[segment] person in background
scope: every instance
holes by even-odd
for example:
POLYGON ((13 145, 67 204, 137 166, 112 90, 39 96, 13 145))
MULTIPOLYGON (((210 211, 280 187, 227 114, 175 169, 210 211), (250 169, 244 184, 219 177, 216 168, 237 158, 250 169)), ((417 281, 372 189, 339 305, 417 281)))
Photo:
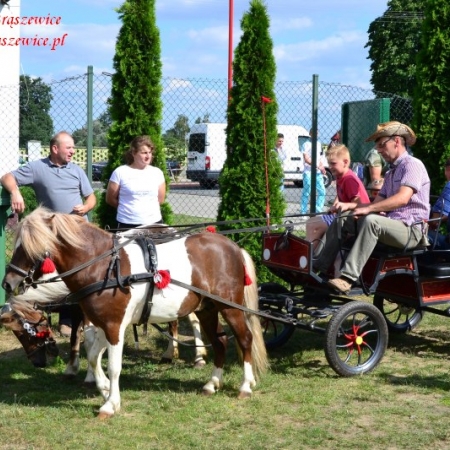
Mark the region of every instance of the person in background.
MULTIPOLYGON (((29 186, 34 190, 38 203, 54 211, 63 213, 74 214, 87 218, 87 213, 95 207, 96 199, 93 189, 83 169, 71 161, 75 151, 75 145, 72 137, 67 131, 61 131, 50 140, 50 153, 48 157, 35 161, 30 162, 9 173, 5 174, 1 179, 2 186, 11 193, 11 207, 14 212, 21 213, 25 210, 25 203, 18 186, 29 186)), ((59 319, 59 333, 66 337, 70 337, 71 329, 71 318, 70 307, 62 306, 60 310, 59 319)))
MULTIPOLYGON (((283 148, 284 139, 284 135, 282 133, 278 133, 277 138, 275 149, 274 149, 277 154, 283 169, 284 171, 284 165, 287 158, 287 154, 285 150, 283 148)), ((284 192, 284 178, 282 178, 281 182, 281 186, 280 190, 284 192)))
POLYGON ((158 168, 151 165, 154 149, 154 145, 149 136, 140 136, 133 139, 125 156, 127 164, 118 167, 112 172, 106 191, 106 202, 117 209, 117 228, 134 228, 141 225, 148 225, 156 223, 162 223, 162 218, 160 206, 165 200, 166 186, 163 172, 158 168))
POLYGON ((431 244, 436 249, 450 249, 450 244, 449 240, 450 232, 450 222, 448 218, 450 211, 450 159, 447 159, 444 166, 445 175, 447 182, 439 197, 431 209, 431 219, 441 219, 439 220, 433 220, 429 222, 429 228, 428 237, 431 244), (441 223, 445 224, 447 232, 445 236, 439 232, 439 227, 441 223))
POLYGON ((328 146, 327 150, 330 150, 331 148, 336 146, 340 144, 341 142, 341 130, 338 130, 331 138, 330 142, 328 146))
POLYGON ((376 148, 372 148, 366 155, 364 160, 363 179, 364 185, 367 187, 373 182, 380 180, 384 175, 386 164, 383 158, 378 152, 376 148))
POLYGON ((368 203, 369 198, 365 189, 361 181, 354 172, 350 169, 351 163, 350 153, 347 147, 341 144, 331 148, 327 153, 329 167, 336 181, 336 185, 337 195, 330 209, 329 214, 325 214, 314 216, 307 220, 306 225, 306 240, 313 242, 313 248, 316 252, 322 239, 328 228, 335 219, 337 211, 341 208, 348 210, 355 209, 358 205, 368 203))
POLYGON ((372 203, 360 205, 352 211, 345 213, 328 228, 325 246, 315 265, 314 269, 325 275, 339 252, 341 245, 339 235, 343 240, 357 229, 356 238, 340 272, 340 277, 331 279, 327 282, 328 286, 338 292, 347 294, 351 289, 352 285, 358 278, 378 242, 404 250, 415 248, 424 238, 425 229, 424 224, 428 221, 430 213, 429 199, 430 187, 430 180, 424 164, 419 160, 409 155, 406 147, 415 144, 416 136, 412 129, 406 125, 396 121, 379 124, 376 130, 366 141, 375 141, 375 147, 391 167, 386 174, 384 183, 379 193, 372 203))
MULTIPOLYGON (((311 193, 311 170, 313 146, 312 139, 311 141, 312 130, 310 130, 310 138, 302 145, 301 150, 304 160, 303 185, 300 209, 301 214, 308 214, 308 206, 311 193)), ((317 139, 316 157, 317 155, 316 162, 317 166, 316 187, 317 194, 316 209, 317 212, 322 212, 324 207, 326 191, 324 184, 323 176, 326 172, 321 156, 322 156, 322 151, 321 144, 317 139)))

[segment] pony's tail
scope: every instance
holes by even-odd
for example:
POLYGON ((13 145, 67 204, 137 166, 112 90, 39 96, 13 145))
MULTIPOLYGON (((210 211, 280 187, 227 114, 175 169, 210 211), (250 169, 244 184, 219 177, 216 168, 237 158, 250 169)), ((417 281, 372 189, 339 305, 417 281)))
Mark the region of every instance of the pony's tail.
MULTIPOLYGON (((269 364, 260 320, 258 315, 251 313, 245 313, 246 320, 252 334, 252 366, 255 376, 257 377, 267 371, 269 364)), ((258 311, 259 305, 259 299, 256 272, 253 260, 246 250, 241 249, 243 255, 247 276, 251 280, 251 284, 244 286, 244 305, 250 309, 258 311)))

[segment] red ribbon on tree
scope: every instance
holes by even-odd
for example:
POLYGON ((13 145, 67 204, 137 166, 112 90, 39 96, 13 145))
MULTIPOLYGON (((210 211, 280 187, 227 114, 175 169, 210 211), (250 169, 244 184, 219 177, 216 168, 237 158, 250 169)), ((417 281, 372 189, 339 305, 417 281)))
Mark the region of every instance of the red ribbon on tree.
POLYGON ((211 225, 206 227, 206 231, 213 233, 216 233, 216 227, 211 225))
POLYGON ((263 103, 268 103, 272 102, 272 99, 269 98, 264 96, 261 96, 261 99, 263 103))

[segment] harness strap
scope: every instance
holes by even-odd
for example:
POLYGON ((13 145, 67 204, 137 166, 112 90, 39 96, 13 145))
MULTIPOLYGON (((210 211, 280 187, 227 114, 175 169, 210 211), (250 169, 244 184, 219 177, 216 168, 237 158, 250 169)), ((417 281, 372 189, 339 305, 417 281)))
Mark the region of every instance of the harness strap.
MULTIPOLYGON (((150 324, 162 334, 173 341, 178 343, 181 345, 188 347, 197 347, 195 348, 202 347, 211 347, 211 344, 205 345, 201 345, 189 344, 185 342, 179 340, 170 335, 171 334, 162 328, 162 327, 155 323, 150 324)), ((226 336, 226 333, 221 333, 217 335, 220 336, 226 336)))
POLYGON ((262 317, 282 322, 288 324, 295 325, 297 321, 295 320, 288 320, 273 316, 269 314, 259 311, 257 311, 224 299, 221 297, 204 290, 188 284, 179 281, 172 278, 170 283, 186 289, 200 294, 206 297, 233 308, 262 317))
POLYGON ((91 260, 88 261, 65 272, 54 277, 43 280, 38 280, 34 282, 37 284, 42 284, 57 281, 63 278, 72 274, 80 271, 85 268, 90 266, 108 256, 113 254, 119 250, 135 240, 135 237, 132 237, 117 245, 118 246, 114 245, 113 248, 105 252, 91 260))

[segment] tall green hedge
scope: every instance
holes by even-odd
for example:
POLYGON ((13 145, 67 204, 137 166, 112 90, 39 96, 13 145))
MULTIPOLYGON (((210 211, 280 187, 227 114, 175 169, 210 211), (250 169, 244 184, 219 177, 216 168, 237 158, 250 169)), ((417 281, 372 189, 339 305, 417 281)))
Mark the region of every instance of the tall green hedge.
MULTIPOLYGON (((251 0, 249 12, 245 13, 241 21, 242 37, 235 51, 233 67, 233 81, 227 113, 227 158, 219 180, 221 199, 218 212, 218 221, 231 221, 244 218, 262 218, 258 225, 265 225, 266 207, 270 206, 270 215, 272 222, 278 222, 284 213, 286 206, 280 187, 283 172, 276 153, 272 150, 275 146, 277 117, 277 105, 274 89, 276 74, 276 66, 273 54, 273 44, 269 32, 269 17, 264 3, 260 0, 251 0), (262 96, 271 99, 271 103, 263 103, 262 96), (266 168, 269 176, 266 181, 266 168)), ((248 234, 244 235, 240 234, 232 235, 232 239, 241 242, 257 263, 258 277, 263 282, 268 276, 268 272, 260 263, 262 242, 261 233, 248 234)), ((249 226, 248 223, 225 224, 222 228, 235 229, 249 226)))
MULTIPOLYGON (((166 175, 167 186, 169 181, 167 174, 161 134, 162 110, 162 103, 161 99, 162 87, 161 83, 162 69, 159 31, 156 25, 155 0, 126 0, 118 10, 122 25, 117 38, 115 53, 113 61, 114 73, 112 77, 112 89, 109 101, 109 111, 112 121, 108 136, 109 162, 104 174, 105 183, 115 168, 124 163, 123 156, 132 140, 137 136, 144 135, 149 135, 155 145, 153 164, 161 169, 166 175)), ((114 227, 116 211, 107 205, 102 196, 97 212, 99 220, 102 226, 109 225, 114 227)), ((169 205, 165 203, 162 207, 163 220, 167 223, 171 223, 172 213, 169 205)))

